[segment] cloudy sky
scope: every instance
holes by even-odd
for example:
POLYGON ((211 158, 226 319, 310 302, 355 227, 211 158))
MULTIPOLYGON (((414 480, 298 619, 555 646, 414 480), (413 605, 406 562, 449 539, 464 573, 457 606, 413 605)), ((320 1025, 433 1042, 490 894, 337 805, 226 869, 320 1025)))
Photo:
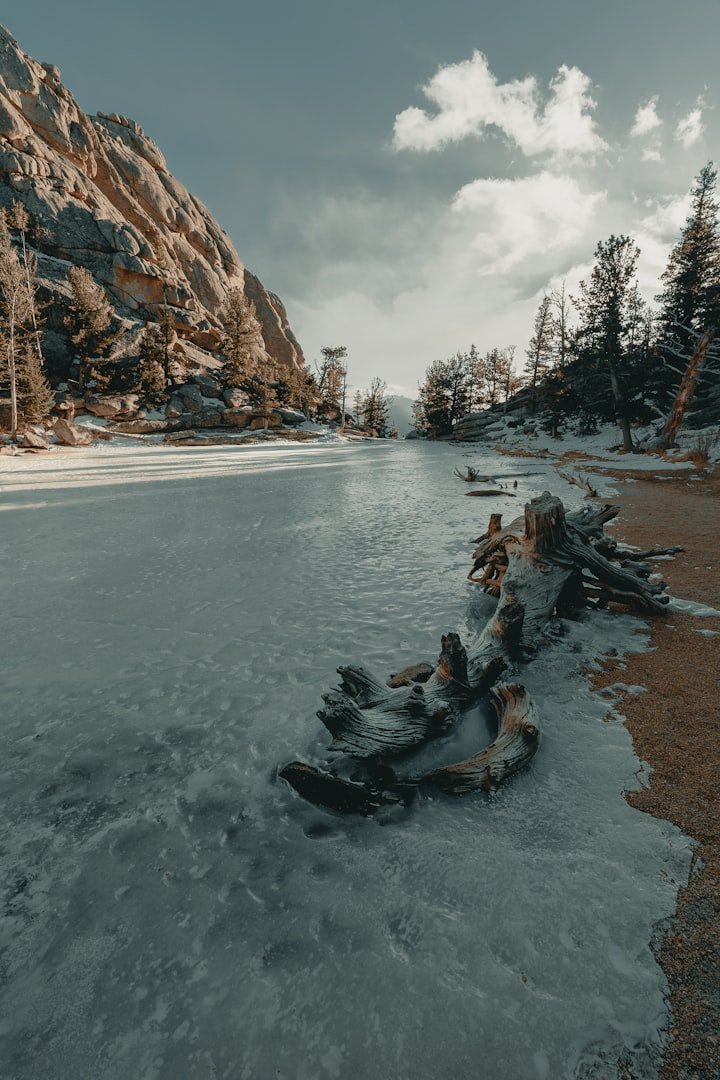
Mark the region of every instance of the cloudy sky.
POLYGON ((394 392, 413 396, 428 364, 474 344, 482 351, 514 344, 522 358, 542 292, 566 279, 570 290, 589 271, 596 242, 618 232, 633 235, 642 249, 641 286, 648 300, 655 294, 668 251, 685 219, 687 191, 704 162, 720 156, 720 0, 544 0, 506 0, 502 5, 486 0, 365 0, 254 0, 132 0, 102 6, 93 0, 37 0, 0 16, 26 53, 60 67, 63 80, 86 111, 118 112, 137 120, 165 153, 171 171, 208 206, 231 237, 244 263, 281 296, 310 363, 324 344, 348 346, 351 380, 362 387, 379 374, 394 392))

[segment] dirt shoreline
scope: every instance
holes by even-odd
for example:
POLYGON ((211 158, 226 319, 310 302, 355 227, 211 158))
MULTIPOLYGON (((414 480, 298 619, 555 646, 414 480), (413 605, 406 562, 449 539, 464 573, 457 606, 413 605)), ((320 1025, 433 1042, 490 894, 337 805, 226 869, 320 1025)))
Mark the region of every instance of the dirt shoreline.
MULTIPOLYGON (((696 841, 690 879, 679 892, 676 913, 661 936, 656 954, 668 980, 671 1025, 660 1080, 718 1080, 720 1073, 720 784, 720 618, 670 612, 651 621, 651 651, 622 660, 622 682, 645 685, 647 693, 626 697, 621 707, 638 756, 653 768, 648 787, 625 795, 635 808, 676 824, 696 841)), ((620 514, 609 530, 614 536, 638 547, 682 544, 686 551, 658 564, 672 595, 720 609, 720 467, 707 474, 655 474, 612 471, 620 486, 620 514)), ((599 689, 618 682, 618 664, 610 665, 592 680, 599 689)))

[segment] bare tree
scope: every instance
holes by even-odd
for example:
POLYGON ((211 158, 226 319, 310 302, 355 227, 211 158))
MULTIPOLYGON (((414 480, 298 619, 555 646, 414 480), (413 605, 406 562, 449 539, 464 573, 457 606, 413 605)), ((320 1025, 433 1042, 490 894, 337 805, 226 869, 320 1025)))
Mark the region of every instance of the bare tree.
POLYGON ((18 426, 18 379, 25 337, 24 330, 28 325, 32 325, 33 294, 29 287, 26 272, 13 245, 7 216, 4 210, 0 210, 0 327, 5 365, 5 377, 9 385, 11 402, 11 435, 16 438, 18 426))

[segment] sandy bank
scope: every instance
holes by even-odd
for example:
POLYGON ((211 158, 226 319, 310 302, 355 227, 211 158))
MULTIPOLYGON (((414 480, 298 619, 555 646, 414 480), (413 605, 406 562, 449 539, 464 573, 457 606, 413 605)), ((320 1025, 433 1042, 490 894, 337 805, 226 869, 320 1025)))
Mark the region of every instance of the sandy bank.
MULTIPOLYGON (((626 796, 636 808, 675 823, 698 842, 689 883, 679 891, 676 916, 664 929, 657 953, 670 989, 671 1035, 660 1080, 716 1080, 720 1075, 720 753, 720 635, 720 619, 672 613, 652 620, 651 652, 633 655, 623 665, 622 682, 645 685, 648 693, 627 697, 622 708, 639 757, 653 767, 646 789, 626 796)), ((621 483, 621 513, 611 529, 615 536, 637 546, 684 544, 685 552, 658 564, 674 596, 686 598, 720 609, 720 469, 701 479, 671 474, 648 478, 647 473, 615 473, 638 481, 621 483)), ((598 687, 611 685, 619 676, 610 668, 595 680, 598 687)))

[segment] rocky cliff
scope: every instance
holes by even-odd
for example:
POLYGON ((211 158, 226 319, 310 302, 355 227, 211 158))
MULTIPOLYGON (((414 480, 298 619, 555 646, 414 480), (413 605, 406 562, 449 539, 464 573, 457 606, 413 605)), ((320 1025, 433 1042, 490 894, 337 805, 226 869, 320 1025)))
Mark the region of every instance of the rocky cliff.
POLYGON ((216 311, 229 287, 242 286, 256 305, 267 354, 283 364, 301 365, 302 351, 290 328, 282 302, 244 268, 230 240, 206 208, 169 173, 162 153, 135 122, 115 114, 87 116, 61 82, 58 68, 36 62, 23 53, 10 33, 0 26, 0 205, 9 208, 16 200, 23 203, 31 218, 31 241, 39 256, 39 283, 52 295, 64 292, 68 263, 83 265, 106 290, 122 315, 139 322, 156 319, 158 305, 168 304, 180 336, 201 349, 212 350, 218 343, 216 311))

